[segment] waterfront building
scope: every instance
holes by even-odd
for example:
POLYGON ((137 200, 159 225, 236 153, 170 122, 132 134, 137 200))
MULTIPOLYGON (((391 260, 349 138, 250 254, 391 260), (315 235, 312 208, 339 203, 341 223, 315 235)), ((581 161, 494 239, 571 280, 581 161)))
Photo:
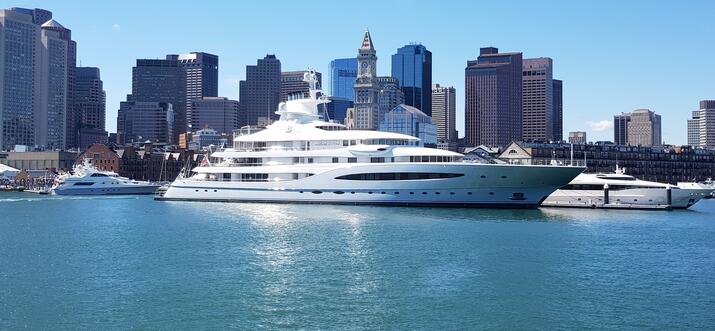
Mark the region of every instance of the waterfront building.
POLYGON ((400 47, 395 54, 391 56, 392 64, 391 69, 392 77, 396 77, 405 96, 405 104, 415 107, 429 116, 432 116, 432 53, 424 46, 420 44, 413 44, 400 47))
POLYGON ((662 146, 658 147, 628 146, 609 144, 584 144, 552 143, 535 143, 519 142, 509 146, 502 151, 499 158, 510 163, 521 164, 549 164, 554 160, 568 164, 571 158, 571 152, 573 147, 573 159, 577 162, 586 163, 588 173, 612 173, 617 165, 621 168, 625 168, 626 173, 639 179, 674 184, 678 182, 699 181, 715 177, 715 150, 698 149, 687 146, 662 146))
POLYGON ((587 136, 586 132, 581 131, 577 131, 575 132, 569 132, 568 137, 568 143, 573 144, 587 144, 587 136))
POLYGON ((619 145, 648 146, 657 146, 662 144, 661 137, 661 116, 647 109, 637 109, 632 112, 624 113, 614 116, 614 142, 619 145))
POLYGON ((692 112, 692 118, 687 120, 687 141, 689 146, 700 146, 700 111, 698 110, 692 112))
MULTIPOLYGON (((155 105, 159 103, 169 104, 173 114, 172 131, 172 138, 168 141, 177 141, 180 133, 186 132, 188 127, 186 122, 187 118, 186 89, 186 72, 177 59, 169 58, 171 59, 138 59, 135 66, 132 71, 132 94, 127 97, 127 102, 147 103, 153 103, 154 105, 148 107, 156 110, 162 108, 155 105)), ((152 122, 152 124, 147 124, 148 127, 153 127, 156 122, 152 122)), ((168 142, 166 139, 161 141, 168 142)), ((150 104, 141 104, 147 106, 150 104)), ((153 136, 157 138, 160 136, 153 136)))
POLYGON ((120 108, 118 112, 117 129, 120 144, 135 142, 144 142, 146 141, 172 144, 174 135, 173 129, 174 115, 171 103, 163 102, 148 102, 126 101, 120 103, 120 108))
POLYGON ((37 151, 35 152, 0 152, 0 163, 19 170, 31 170, 38 171, 38 170, 54 172, 71 170, 78 153, 65 151, 37 151))
POLYGON ((491 47, 480 48, 480 55, 477 60, 468 61, 465 71, 465 135, 466 143, 471 146, 477 146, 483 144, 489 146, 505 146, 511 143, 522 139, 522 53, 499 53, 497 48, 491 47))
POLYGON ((378 120, 381 121, 386 113, 390 111, 399 105, 404 103, 405 99, 405 96, 403 92, 400 88, 399 81, 393 77, 376 77, 375 80, 378 90, 378 120))
POLYGON ((189 149, 179 152, 168 152, 157 149, 153 143, 143 144, 139 148, 129 145, 114 149, 102 144, 94 144, 78 157, 73 158, 70 164, 82 164, 87 157, 94 167, 103 171, 111 171, 128 178, 136 180, 144 180, 156 182, 163 181, 169 181, 175 179, 187 163, 196 165, 197 154, 189 149))
POLYGON ((379 87, 376 81, 376 66, 377 58, 376 53, 369 31, 366 31, 358 53, 358 75, 354 86, 355 94, 354 106, 346 118, 346 123, 349 129, 376 130, 379 124, 379 105, 378 101, 379 87))
POLYGON ((246 79, 239 82, 239 91, 240 115, 239 126, 250 125, 256 125, 260 122, 272 121, 277 119, 276 112, 280 99, 281 64, 275 55, 269 54, 262 59, 257 60, 257 65, 246 65, 246 79))
POLYGON ((106 143, 107 139, 106 124, 106 96, 100 74, 100 69, 95 67, 77 67, 75 78, 75 107, 74 111, 78 119, 76 125, 79 135, 79 143, 77 147, 82 148, 86 148, 96 143, 106 143))
POLYGON ((353 101, 341 97, 331 96, 327 98, 330 100, 330 103, 325 104, 325 113, 327 113, 327 119, 323 113, 324 119, 327 120, 338 123, 344 123, 348 109, 353 107, 354 105, 353 101))
MULTIPOLYGON (((307 96, 309 89, 308 83, 303 80, 305 74, 310 71, 307 70, 282 72, 280 82, 280 101, 285 101, 289 100, 289 97, 302 98, 307 96)), ((315 72, 318 79, 318 87, 322 86, 322 76, 320 72, 315 72)))
POLYGON ((343 59, 336 59, 330 62, 330 94, 331 96, 345 99, 349 101, 354 101, 355 95, 354 87, 358 73, 358 62, 357 58, 345 58, 343 59))
POLYGON ((436 126, 432 123, 432 119, 427 115, 415 107, 404 104, 400 104, 385 114, 379 125, 379 130, 385 132, 394 132, 420 138, 421 142, 426 146, 436 146, 437 142, 436 135, 436 126))
POLYGON ((116 173, 120 173, 120 161, 121 159, 117 153, 106 145, 101 143, 94 143, 85 150, 76 158, 75 165, 83 164, 84 160, 89 159, 91 164, 97 169, 103 171, 110 171, 116 173))
POLYGON ((185 70, 186 83, 185 92, 187 112, 187 131, 191 131, 192 117, 190 106, 192 101, 204 97, 218 97, 218 77, 219 59, 217 55, 201 52, 190 52, 192 53, 179 55, 171 54, 166 56, 166 60, 173 60, 177 61, 179 66, 185 70))
POLYGON ((563 80, 553 79, 553 105, 554 109, 553 120, 553 141, 563 141, 563 80))
POLYGON ((239 102, 223 97, 205 97, 192 100, 190 109, 192 114, 191 119, 191 127, 196 129, 201 128, 208 127, 224 134, 229 134, 239 127, 239 102))
POLYGON ((76 44, 71 38, 71 31, 52 19, 52 12, 41 9, 11 8, 7 10, 0 10, 0 44, 3 54, 0 58, 0 132, 0 150, 11 150, 14 145, 24 145, 50 149, 62 149, 76 146, 75 116, 73 100, 75 63, 76 59, 76 44))
POLYGON ((526 141, 536 141, 545 142, 555 140, 553 131, 554 127, 554 119, 553 66, 553 62, 551 58, 544 57, 542 58, 524 59, 522 69, 522 139, 526 141))
POLYGON ((456 122, 456 89, 453 87, 443 87, 438 84, 434 84, 432 87, 432 122, 436 125, 437 135, 437 141, 440 143, 456 143, 457 139, 456 122))

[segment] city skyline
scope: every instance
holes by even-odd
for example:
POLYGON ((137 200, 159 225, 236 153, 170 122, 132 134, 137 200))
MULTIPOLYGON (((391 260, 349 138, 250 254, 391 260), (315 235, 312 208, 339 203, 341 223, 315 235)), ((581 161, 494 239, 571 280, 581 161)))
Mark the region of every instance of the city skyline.
MULTIPOLYGON (((100 67, 107 94, 107 131, 116 131, 115 120, 119 103, 131 90, 131 69, 136 59, 162 58, 165 54, 206 52, 220 56, 219 96, 238 100, 238 81, 245 78, 245 66, 270 53, 281 59, 284 71, 301 70, 311 67, 328 73, 330 60, 355 56, 358 39, 366 27, 370 29, 380 60, 377 67, 378 76, 389 75, 391 70, 388 59, 398 48, 413 42, 423 43, 433 54, 433 81, 457 87, 457 130, 464 135, 464 62, 477 57, 480 47, 495 46, 505 50, 523 52, 525 58, 548 57, 554 59, 554 76, 564 80, 564 131, 587 131, 591 140, 612 140, 612 115, 646 107, 663 116, 663 141, 673 144, 687 144, 686 122, 699 100, 712 99, 715 89, 707 79, 715 74, 715 68, 695 65, 702 54, 709 54, 715 46, 700 42, 713 34, 713 27, 706 24, 705 13, 711 12, 715 5, 706 2, 692 3, 686 8, 671 5, 649 8, 646 16, 639 4, 595 3, 572 4, 565 2, 555 2, 545 6, 514 4, 514 9, 525 8, 530 10, 496 12, 493 4, 458 3, 459 11, 453 6, 406 6, 400 2, 381 4, 369 15, 322 17, 291 25, 291 34, 285 33, 284 25, 267 26, 261 34, 255 34, 250 27, 261 20, 295 22, 295 17, 314 16, 313 11, 288 2, 277 11, 260 4, 235 4, 219 2, 200 8, 181 8, 160 2, 143 5, 141 12, 133 9, 139 2, 103 3, 63 2, 61 6, 50 1, 8 1, 5 7, 43 8, 52 11, 58 22, 73 30, 73 38, 77 43, 77 66, 100 67), (147 18, 160 10, 172 17, 206 17, 191 25, 164 24, 159 26, 147 18), (431 24, 398 31, 391 28, 389 19, 396 11, 431 24), (499 22, 527 22, 530 15, 540 15, 545 23, 538 31, 527 31, 519 24, 505 28, 499 22), (678 53, 679 66, 661 66, 672 58, 674 50, 697 50, 678 53), (232 13, 247 11, 254 13, 248 20, 236 20, 232 13), (596 18, 586 14, 595 11, 604 13, 596 18), (317 38, 295 37, 312 34, 317 38), (430 25, 441 26, 435 32, 430 25)), ((335 6, 325 2, 318 7, 335 6)))

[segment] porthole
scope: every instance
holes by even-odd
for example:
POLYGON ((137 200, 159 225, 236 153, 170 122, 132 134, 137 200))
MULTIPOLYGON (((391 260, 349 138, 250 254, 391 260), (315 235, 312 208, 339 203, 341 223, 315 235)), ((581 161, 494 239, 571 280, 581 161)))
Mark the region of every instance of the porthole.
POLYGON ((332 193, 336 194, 340 194, 339 195, 346 193, 342 191, 336 191, 332 193))
POLYGON ((472 195, 474 193, 470 192, 467 192, 468 195, 472 195))
POLYGON ((368 192, 368 194, 373 194, 373 192, 368 192))
POLYGON ((440 195, 442 193, 438 192, 435 192, 436 195, 440 195))
POLYGON ((450 192, 450 195, 454 195, 456 193, 454 192, 450 192))
POLYGON ((212 190, 215 192, 217 192, 217 190, 212 190))
POLYGON ((209 191, 205 189, 204 191, 207 192, 209 191))
POLYGON ((312 191, 313 194, 322 194, 322 191, 312 191))
POLYGON ((401 193, 397 192, 394 192, 395 195, 399 195, 401 193))
POLYGON ((355 192, 353 191, 351 191, 350 194, 355 194, 355 192))
POLYGON ((486 178, 486 176, 485 175, 481 175, 480 178, 486 178))
POLYGON ((489 195, 494 195, 494 192, 489 192, 489 195))
POLYGON ((501 178, 503 179, 507 178, 507 176, 502 175, 501 178))
POLYGON ((383 191, 382 193, 381 191, 381 194, 385 194, 387 193, 383 191))
POLYGON ((416 193, 412 192, 409 192, 409 194, 414 195, 416 193))
POLYGON ((426 195, 428 193, 426 192, 422 192, 423 195, 426 195))
POLYGON ((304 193, 304 191, 299 191, 299 193, 304 193))

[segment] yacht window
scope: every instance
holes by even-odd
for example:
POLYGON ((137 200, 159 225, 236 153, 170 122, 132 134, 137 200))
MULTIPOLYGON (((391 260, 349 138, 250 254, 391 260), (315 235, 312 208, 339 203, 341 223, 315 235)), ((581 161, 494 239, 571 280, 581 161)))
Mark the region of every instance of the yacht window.
POLYGON ((349 141, 347 140, 343 140, 343 146, 349 146, 349 141))
POLYGON ((465 176, 464 174, 452 173, 431 173, 409 172, 398 172, 394 173, 364 173, 344 175, 336 177, 334 179, 347 180, 383 181, 390 180, 414 180, 437 179, 445 179, 465 176))
POLYGON ((339 158, 337 157, 333 157, 332 159, 332 163, 339 163, 339 158))
POLYGON ((231 174, 229 173, 224 173, 223 175, 223 179, 226 180, 230 181, 231 179, 231 174))
POLYGON ((93 182, 78 182, 74 183, 74 186, 90 186, 94 184, 93 182))
POLYGON ((313 161, 313 158, 308 158, 307 164, 308 163, 313 163, 314 159, 313 161))
POLYGON ((105 174, 99 173, 95 173, 90 176, 91 177, 109 177, 105 174))
POLYGON ((385 162, 385 158, 383 157, 371 157, 371 163, 383 163, 385 162))
POLYGON ((348 163, 357 163, 357 158, 355 157, 349 157, 348 159, 348 163))

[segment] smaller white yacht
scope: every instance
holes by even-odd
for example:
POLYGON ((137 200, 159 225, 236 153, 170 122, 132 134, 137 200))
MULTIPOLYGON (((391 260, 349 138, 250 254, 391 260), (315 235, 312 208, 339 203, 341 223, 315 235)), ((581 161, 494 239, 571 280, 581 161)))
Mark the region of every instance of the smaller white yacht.
POLYGON ((51 190, 53 194, 60 195, 122 195, 145 194, 152 194, 158 189, 159 185, 150 182, 133 180, 119 175, 110 171, 101 171, 92 166, 89 159, 85 159, 83 163, 74 166, 71 174, 64 174, 58 177, 55 184, 51 190))
POLYGON ((555 191, 541 205, 545 207, 575 207, 629 209, 687 209, 700 200, 707 197, 712 193, 713 189, 690 185, 685 185, 690 183, 678 183, 678 185, 640 180, 630 175, 625 174, 625 170, 617 166, 615 173, 580 174, 567 185, 555 191))

